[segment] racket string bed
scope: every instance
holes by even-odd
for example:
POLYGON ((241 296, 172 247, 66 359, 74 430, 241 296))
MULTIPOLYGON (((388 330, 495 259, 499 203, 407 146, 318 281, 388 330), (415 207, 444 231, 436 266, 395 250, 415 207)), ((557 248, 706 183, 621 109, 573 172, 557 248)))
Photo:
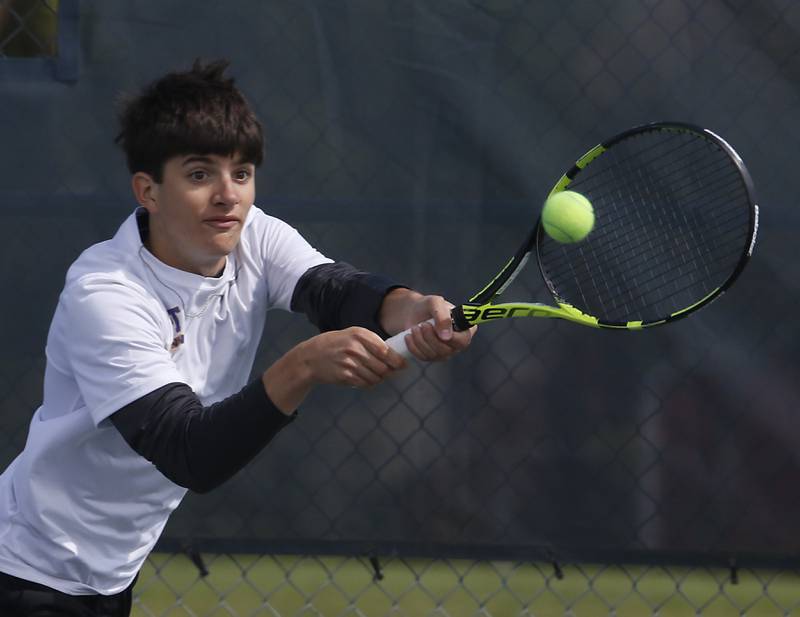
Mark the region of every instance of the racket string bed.
POLYGON ((587 196, 595 207, 598 225, 587 240, 576 246, 562 245, 545 240, 540 250, 540 261, 550 287, 560 298, 587 313, 609 322, 645 321, 668 316, 706 297, 717 289, 740 257, 742 245, 746 240, 748 210, 740 206, 750 198, 740 175, 727 153, 716 144, 696 136, 674 132, 664 138, 664 131, 650 135, 646 133, 608 152, 590 164, 591 172, 577 178, 571 187, 587 196))

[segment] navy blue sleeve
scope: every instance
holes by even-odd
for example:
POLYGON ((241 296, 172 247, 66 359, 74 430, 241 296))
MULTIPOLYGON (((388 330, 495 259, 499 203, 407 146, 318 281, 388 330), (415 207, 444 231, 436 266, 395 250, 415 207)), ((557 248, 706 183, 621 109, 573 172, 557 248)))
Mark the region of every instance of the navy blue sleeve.
POLYGON ((304 273, 296 285, 291 302, 291 310, 304 313, 312 323, 322 331, 337 330, 352 326, 360 326, 371 330, 386 339, 390 335, 384 331, 378 319, 380 308, 386 294, 393 289, 406 286, 398 284, 384 276, 360 271, 348 263, 336 262, 313 267, 304 273))
POLYGON ((288 416, 276 408, 267 395, 261 380, 257 379, 232 396, 210 406, 204 406, 188 385, 181 383, 168 384, 127 405, 110 416, 111 421, 132 449, 152 463, 168 478, 175 483, 199 493, 207 492, 223 483, 249 463, 296 414, 288 416))

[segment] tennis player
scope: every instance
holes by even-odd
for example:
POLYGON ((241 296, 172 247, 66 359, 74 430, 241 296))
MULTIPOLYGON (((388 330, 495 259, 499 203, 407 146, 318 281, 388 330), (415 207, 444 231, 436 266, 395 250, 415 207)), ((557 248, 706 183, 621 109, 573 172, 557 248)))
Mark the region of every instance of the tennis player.
POLYGON ((412 354, 421 360, 443 360, 466 348, 473 333, 451 331, 448 302, 439 296, 423 295, 382 277, 327 258, 307 243, 295 229, 255 207, 254 175, 263 153, 262 129, 250 106, 225 72, 227 62, 219 61, 162 77, 124 105, 118 142, 126 155, 138 208, 126 219, 113 238, 88 248, 70 268, 48 335, 43 402, 33 416, 25 448, 0 477, 0 615, 128 616, 136 575, 186 491, 209 492, 238 472, 293 418, 306 395, 319 383, 365 388, 380 383, 405 366, 405 362, 382 339, 433 317, 434 325, 417 326, 407 340, 412 354), (294 347, 251 383, 247 383, 269 308, 303 312, 322 332, 294 347))

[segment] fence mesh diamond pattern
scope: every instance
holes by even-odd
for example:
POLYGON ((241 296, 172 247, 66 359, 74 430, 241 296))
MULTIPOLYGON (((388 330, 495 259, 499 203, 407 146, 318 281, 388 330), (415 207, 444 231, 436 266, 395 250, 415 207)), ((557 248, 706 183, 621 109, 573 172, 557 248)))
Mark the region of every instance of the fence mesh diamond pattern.
MULTIPOLYGON (((369 391, 319 388, 304 405, 299 418, 247 468, 214 493, 186 497, 137 582, 134 615, 668 615, 800 615, 800 504, 795 491, 800 476, 795 307, 800 299, 794 235, 800 221, 788 196, 800 191, 792 166, 800 143, 800 5, 790 0, 547 0, 347 0, 192 2, 84 0, 80 3, 81 72, 74 83, 4 77, 3 64, 58 54, 59 2, 43 0, 0 0, 0 204, 6 225, 0 270, 6 293, 0 324, 0 465, 5 466, 24 446, 29 419, 41 400, 46 332, 68 266, 86 246, 109 237, 133 206, 122 156, 113 149, 116 99, 166 70, 188 66, 195 57, 228 57, 233 73, 266 124, 267 160, 258 174, 258 205, 295 226, 329 256, 389 275, 421 290, 460 300, 502 265, 496 246, 515 246, 550 186, 578 155, 602 139, 634 124, 670 118, 707 126, 731 142, 747 162, 759 193, 762 221, 755 257, 735 289, 691 319, 643 333, 602 332, 544 320, 483 326, 469 351, 446 364, 412 366, 399 377, 369 391)), ((298 315, 271 313, 254 372, 315 331, 298 315)), ((506 292, 509 297, 544 298, 547 290, 535 274, 506 292)))

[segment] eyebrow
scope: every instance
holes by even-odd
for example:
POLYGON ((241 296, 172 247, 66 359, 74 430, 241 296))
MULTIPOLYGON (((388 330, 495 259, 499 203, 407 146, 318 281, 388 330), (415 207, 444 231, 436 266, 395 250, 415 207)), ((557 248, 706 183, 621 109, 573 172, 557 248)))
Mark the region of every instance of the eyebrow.
MULTIPOLYGON (((211 157, 199 155, 190 156, 183 160, 181 164, 184 167, 191 164, 200 163, 211 165, 215 164, 215 161, 211 157)), ((238 165, 245 164, 251 164, 253 162, 242 159, 234 160, 234 164, 238 165)))
POLYGON ((213 160, 209 157, 203 156, 191 156, 182 161, 182 166, 186 166, 191 164, 198 163, 213 164, 213 160))

